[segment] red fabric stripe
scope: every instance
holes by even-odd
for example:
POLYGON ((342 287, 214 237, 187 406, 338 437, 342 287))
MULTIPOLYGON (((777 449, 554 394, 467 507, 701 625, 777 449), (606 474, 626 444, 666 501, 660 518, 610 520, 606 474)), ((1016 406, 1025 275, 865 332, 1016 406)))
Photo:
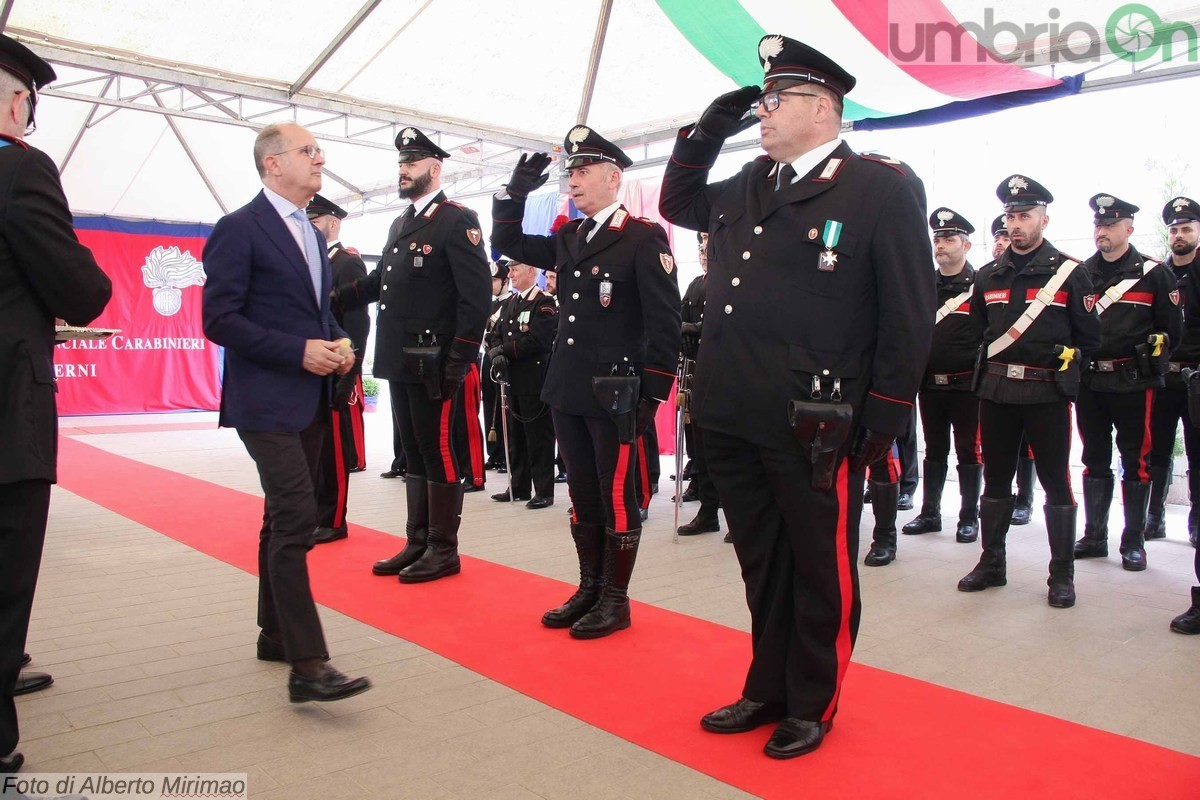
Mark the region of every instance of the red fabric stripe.
POLYGON ((886 457, 886 461, 889 483, 898 483, 901 471, 898 457, 894 448, 893 450, 889 451, 886 457))
POLYGON ((1140 303, 1152 305, 1156 296, 1151 292, 1137 292, 1129 291, 1122 296, 1119 302, 1140 303))
POLYGON ((834 691, 829 705, 822 716, 822 721, 830 721, 837 705, 851 654, 852 646, 850 635, 850 616, 853 599, 853 591, 850 560, 848 549, 848 525, 849 493, 848 489, 849 461, 844 459, 837 473, 836 490, 839 512, 835 533, 836 539, 835 549, 840 596, 840 616, 838 633, 835 642, 835 649, 837 661, 837 674, 834 691))
MULTIPOLYGON (((1060 290, 1055 293, 1052 304, 1059 305, 1066 305, 1068 298, 1068 293, 1064 290, 1060 290)), ((1031 302, 1035 300, 1040 289, 1028 288, 1026 295, 1026 302, 1031 302)))
POLYGON ((632 446, 628 444, 619 444, 611 489, 614 518, 614 531, 630 531, 628 510, 625 504, 625 493, 624 486, 626 477, 628 473, 628 460, 632 455, 632 446))
POLYGON ((912 407, 914 403, 903 400, 886 396, 874 391, 870 391, 869 394, 886 401, 900 404, 912 407))
POLYGON ((335 407, 332 411, 332 422, 331 427, 334 455, 335 473, 337 484, 336 504, 331 527, 341 527, 345 522, 348 485, 348 466, 345 462, 345 455, 342 438, 341 423, 341 416, 343 412, 335 407))
POLYGON ((472 468, 472 479, 475 486, 484 486, 485 478, 483 451, 483 436, 479 413, 481 402, 481 385, 478 364, 472 364, 467 374, 464 385, 464 411, 466 419, 469 456, 472 468))
POLYGON ((1154 389, 1146 389, 1146 395, 1142 444, 1139 455, 1138 468, 1138 477, 1141 482, 1146 482, 1150 480, 1148 469, 1148 456, 1151 449, 1151 425, 1152 409, 1156 393, 1154 389))
POLYGON ((453 398, 446 398, 442 402, 439 425, 439 447, 447 483, 455 483, 460 479, 455 468, 451 442, 453 418, 452 414, 453 398))
POLYGON ((350 416, 352 434, 356 456, 356 467, 364 470, 366 466, 365 451, 365 434, 363 417, 365 401, 363 393, 361 374, 357 380, 357 398, 355 404, 351 407, 350 416))
POLYGON ((639 436, 637 440, 639 465, 638 472, 638 478, 640 487, 642 491, 642 498, 640 506, 643 510, 649 507, 651 495, 648 465, 646 460, 647 454, 644 436, 639 436))
MULTIPOLYGON (((926 57, 918 55, 912 64, 890 57, 889 28, 895 24, 899 33, 898 49, 904 52, 913 51, 916 31, 923 31, 927 41, 934 26, 952 26, 959 32, 963 31, 957 20, 939 0, 907 0, 903 3, 891 2, 883 6, 876 0, 834 0, 833 4, 852 25, 881 53, 888 57, 902 71, 931 89, 958 99, 974 99, 1000 93, 1059 85, 1060 81, 1011 65, 1001 63, 987 52, 971 37, 963 34, 959 63, 950 63, 951 52, 947 34, 937 34, 936 63, 929 63, 926 57)), ((973 17, 968 21, 983 22, 973 17)))

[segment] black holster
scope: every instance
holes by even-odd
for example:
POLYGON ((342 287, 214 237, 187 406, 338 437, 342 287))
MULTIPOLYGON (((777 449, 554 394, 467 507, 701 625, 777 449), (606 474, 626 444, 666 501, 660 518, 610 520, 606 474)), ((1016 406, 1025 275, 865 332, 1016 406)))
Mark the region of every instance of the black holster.
MULTIPOLYGON (((1139 373, 1147 379, 1163 378, 1169 370, 1170 352, 1170 343, 1169 336, 1164 333, 1151 334, 1147 342, 1135 345, 1135 355, 1139 373), (1158 346, 1159 354, 1154 356, 1155 345, 1154 341, 1157 336, 1163 336, 1162 344, 1158 346)), ((1161 381, 1157 385, 1162 386, 1161 381)))
POLYGON ((441 399, 441 370, 442 352, 439 346, 402 347, 403 368, 407 374, 418 379, 424 385, 431 400, 441 399))
MULTIPOLYGON (((1079 391, 1082 371, 1079 359, 1078 356, 1069 362, 1066 369, 1057 368, 1053 371, 1055 387, 1059 394, 1065 397, 1073 398, 1077 397, 1079 391)), ((1055 345, 1054 352, 1056 357, 1060 355, 1066 347, 1062 345, 1055 345)))
POLYGON ((977 353, 974 365, 970 386, 971 392, 977 392, 979 388, 983 375, 986 371, 986 365, 987 361, 986 354, 986 345, 981 345, 977 353))
POLYGON ((812 471, 811 484, 814 489, 828 490, 832 488, 838 459, 838 454, 848 438, 852 428, 853 408, 849 403, 792 400, 789 405, 789 420, 799 444, 808 450, 812 471))
POLYGON ((1185 369, 1181 373, 1187 393, 1188 411, 1192 425, 1200 425, 1200 370, 1185 369))
POLYGON ((637 437, 636 425, 637 405, 640 393, 640 376, 622 376, 592 377, 593 394, 600 406, 613 420, 617 428, 619 442, 623 444, 633 443, 637 437))

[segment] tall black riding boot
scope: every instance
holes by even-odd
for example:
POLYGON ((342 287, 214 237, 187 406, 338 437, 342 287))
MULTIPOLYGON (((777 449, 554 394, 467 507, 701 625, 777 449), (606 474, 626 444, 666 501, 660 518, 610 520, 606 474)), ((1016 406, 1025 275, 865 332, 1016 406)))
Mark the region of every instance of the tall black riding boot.
POLYGON ((600 599, 593 608, 571 626, 570 635, 575 638, 584 639, 600 638, 630 627, 630 606, 628 598, 628 587, 636 558, 642 529, 619 532, 608 529, 606 533, 602 589, 600 599))
POLYGON ((959 476, 961 501, 959 517, 956 532, 956 541, 963 543, 971 543, 976 541, 978 536, 979 508, 979 502, 982 483, 983 464, 958 465, 957 471, 959 476))
POLYGON ((1029 523, 1032 515, 1035 471, 1033 459, 1022 456, 1018 460, 1016 475, 1017 490, 1012 514, 1011 525, 1024 525, 1029 523))
POLYGON ((398 580, 405 584, 427 582, 459 573, 461 568, 458 552, 458 536, 465 487, 460 483, 447 484, 428 482, 429 524, 426 550, 417 561, 399 573, 398 580))
POLYGON ((899 492, 899 483, 870 481, 875 524, 872 544, 864 560, 866 566, 883 566, 892 562, 896 557, 897 535, 896 529, 897 507, 899 492))
POLYGON ((1173 477, 1173 463, 1169 462, 1167 468, 1157 467, 1151 467, 1149 471, 1151 486, 1144 536, 1145 540, 1166 538, 1165 509, 1166 499, 1173 477))
POLYGON ((1192 587, 1191 593, 1192 602, 1190 608, 1182 614, 1174 618, 1170 624, 1170 629, 1175 632, 1187 635, 1195 635, 1200 634, 1200 587, 1192 587))
POLYGON ((553 628, 563 628, 571 626, 595 606, 600 596, 603 581, 602 577, 605 531, 603 525, 578 523, 570 526, 579 561, 580 581, 578 589, 564 604, 545 613, 542 618, 542 625, 553 628))
POLYGON ((1045 505, 1044 510, 1051 556, 1049 564, 1048 593, 1049 605, 1059 608, 1069 608, 1075 604, 1076 598, 1073 580, 1074 570, 1073 560, 1074 552, 1074 542, 1077 517, 1077 505, 1056 506, 1045 505))
POLYGON ((1128 571, 1144 571, 1147 566, 1147 561, 1143 538, 1150 487, 1149 483, 1133 481, 1122 481, 1125 524, 1122 534, 1120 549, 1123 568, 1128 571))
POLYGON ((982 554, 977 566, 959 581, 957 590, 967 592, 980 591, 990 587, 1006 585, 1006 537, 1013 513, 1014 501, 1013 497, 1001 498, 990 498, 985 496, 980 498, 980 534, 982 541, 982 554))
POLYGON ((1085 529, 1082 538, 1073 545, 1074 558, 1102 558, 1108 556, 1108 522, 1115 481, 1111 475, 1104 478, 1083 477, 1083 488, 1085 519, 1085 529))
POLYGON ((941 531, 941 499, 948 469, 947 464, 924 460, 923 465, 924 483, 922 508, 920 514, 914 519, 903 526, 902 533, 910 535, 941 531))
POLYGON ((418 560, 426 548, 429 519, 429 508, 426 478, 422 476, 407 475, 405 483, 405 488, 407 501, 406 544, 402 551, 391 558, 379 561, 374 564, 372 570, 375 575, 395 575, 418 560))

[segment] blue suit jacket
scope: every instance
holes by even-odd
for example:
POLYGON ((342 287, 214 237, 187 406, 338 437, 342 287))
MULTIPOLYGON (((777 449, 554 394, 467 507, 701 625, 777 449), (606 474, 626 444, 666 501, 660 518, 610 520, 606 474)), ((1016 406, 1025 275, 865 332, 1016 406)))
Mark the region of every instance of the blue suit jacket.
POLYGON ((204 248, 203 259, 207 280, 203 289, 203 324, 206 337, 225 348, 220 425, 253 431, 299 432, 311 424, 321 403, 327 400, 330 381, 305 370, 302 365, 306 339, 336 340, 346 335, 332 317, 329 300, 332 277, 324 239, 318 230, 317 239, 322 261, 322 288, 318 299, 314 294, 307 263, 288 227, 261 191, 249 204, 218 220, 204 248))

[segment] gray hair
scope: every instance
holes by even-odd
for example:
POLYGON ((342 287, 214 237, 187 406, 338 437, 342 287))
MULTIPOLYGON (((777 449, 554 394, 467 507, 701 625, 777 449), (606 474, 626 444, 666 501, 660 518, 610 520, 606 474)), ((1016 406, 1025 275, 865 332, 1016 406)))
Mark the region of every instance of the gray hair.
POLYGON ((284 129, 293 123, 276 123, 263 128, 257 135, 254 145, 253 151, 256 168, 260 178, 266 175, 264 164, 265 157, 278 153, 283 146, 284 134, 284 129))
MULTIPOLYGON (((24 91, 30 91, 30 87, 24 83, 14 75, 6 70, 0 68, 0 95, 7 99, 11 95, 24 91)), ((29 109, 30 106, 28 102, 24 108, 29 109)), ((28 116, 25 121, 26 125, 28 124, 28 116)))

